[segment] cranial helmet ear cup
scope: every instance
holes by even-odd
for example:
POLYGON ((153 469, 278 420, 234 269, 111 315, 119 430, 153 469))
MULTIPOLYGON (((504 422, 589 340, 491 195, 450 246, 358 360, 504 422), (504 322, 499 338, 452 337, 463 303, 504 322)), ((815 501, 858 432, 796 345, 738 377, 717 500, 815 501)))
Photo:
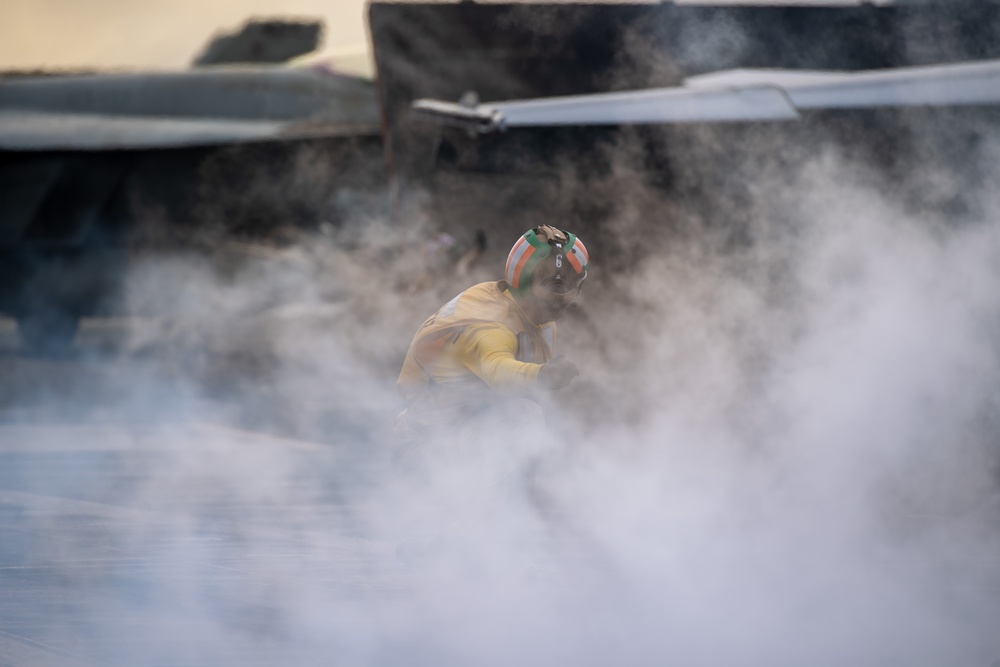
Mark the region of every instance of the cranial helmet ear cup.
POLYGON ((566 232, 569 237, 569 241, 564 248, 563 252, 569 263, 577 273, 586 276, 589 263, 589 254, 583 243, 573 234, 566 232))

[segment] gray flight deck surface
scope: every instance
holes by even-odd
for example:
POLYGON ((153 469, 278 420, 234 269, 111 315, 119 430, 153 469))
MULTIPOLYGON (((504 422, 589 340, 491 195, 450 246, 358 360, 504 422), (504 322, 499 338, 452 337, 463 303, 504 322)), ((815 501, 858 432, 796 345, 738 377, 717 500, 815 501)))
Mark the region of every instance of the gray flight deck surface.
MULTIPOLYGON (((494 456, 481 475, 471 466, 435 470, 441 490, 407 486, 391 472, 387 447, 393 411, 358 366, 330 361, 337 351, 312 340, 295 348, 313 367, 285 362, 269 383, 252 358, 216 373, 226 346, 182 345, 164 329, 152 346, 143 342, 155 318, 84 322, 72 353, 47 357, 23 351, 11 321, 0 319, 0 667, 102 667, 556 665, 963 665, 987 667, 997 660, 998 591, 995 481, 951 444, 927 466, 925 449, 916 468, 908 456, 892 457, 892 486, 860 483, 873 457, 825 447, 817 463, 798 450, 787 467, 706 446, 694 453, 683 438, 645 456, 633 448, 623 463, 585 448, 572 452, 599 465, 581 466, 568 458, 540 459, 538 497, 492 488, 494 456)), ((391 369, 381 369, 374 384, 392 386, 391 369)), ((239 321, 243 329, 260 331, 261 318, 239 321)))
POLYGON ((136 395, 150 369, 114 356, 106 332, 82 330, 75 354, 61 358, 35 357, 22 352, 10 322, 0 322, 0 666, 9 667, 60 665, 245 665, 336 664, 336 650, 325 638, 354 600, 393 600, 406 588, 405 573, 395 561, 393 541, 372 537, 365 516, 373 510, 365 486, 385 462, 377 451, 347 454, 333 433, 329 442, 312 442, 240 428, 240 424, 207 423, 179 417, 186 409, 165 404, 160 416, 136 395))

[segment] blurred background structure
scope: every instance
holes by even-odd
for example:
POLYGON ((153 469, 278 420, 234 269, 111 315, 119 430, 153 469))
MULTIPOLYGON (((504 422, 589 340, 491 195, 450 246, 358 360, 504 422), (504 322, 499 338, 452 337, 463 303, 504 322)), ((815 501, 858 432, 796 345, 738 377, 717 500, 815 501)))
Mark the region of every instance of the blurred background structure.
POLYGON ((180 2, 153 1, 140 6, 116 0, 103 0, 85 5, 57 0, 9 0, 0 9, 0 69, 28 71, 47 70, 61 71, 96 70, 161 70, 186 68, 217 33, 228 33, 252 17, 258 16, 323 22, 324 30, 324 47, 334 54, 341 54, 363 73, 370 70, 367 64, 368 42, 365 25, 363 0, 340 0, 336 3, 317 0, 291 0, 278 6, 265 0, 230 0, 208 3, 187 0, 180 2))

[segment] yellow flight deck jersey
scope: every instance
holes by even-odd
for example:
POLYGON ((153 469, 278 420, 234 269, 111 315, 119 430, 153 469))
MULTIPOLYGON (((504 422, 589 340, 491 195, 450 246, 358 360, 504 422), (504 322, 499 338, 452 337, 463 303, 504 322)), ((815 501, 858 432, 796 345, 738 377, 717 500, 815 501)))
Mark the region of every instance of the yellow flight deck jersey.
POLYGON ((484 404, 492 393, 522 395, 530 393, 536 385, 539 369, 552 358, 554 349, 555 322, 536 326, 528 319, 506 287, 506 282, 479 283, 457 296, 424 322, 411 343, 396 385, 408 404, 403 417, 407 427, 443 425, 472 413, 484 404))

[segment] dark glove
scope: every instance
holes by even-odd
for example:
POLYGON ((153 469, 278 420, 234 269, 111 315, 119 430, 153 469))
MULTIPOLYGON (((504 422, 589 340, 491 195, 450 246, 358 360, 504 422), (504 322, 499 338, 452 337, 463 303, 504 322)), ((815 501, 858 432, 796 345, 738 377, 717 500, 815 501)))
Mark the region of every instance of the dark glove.
POLYGON ((540 385, 548 389, 560 389, 568 385, 572 379, 579 375, 579 372, 576 365, 562 356, 558 356, 546 364, 542 366, 539 372, 538 379, 540 385))

